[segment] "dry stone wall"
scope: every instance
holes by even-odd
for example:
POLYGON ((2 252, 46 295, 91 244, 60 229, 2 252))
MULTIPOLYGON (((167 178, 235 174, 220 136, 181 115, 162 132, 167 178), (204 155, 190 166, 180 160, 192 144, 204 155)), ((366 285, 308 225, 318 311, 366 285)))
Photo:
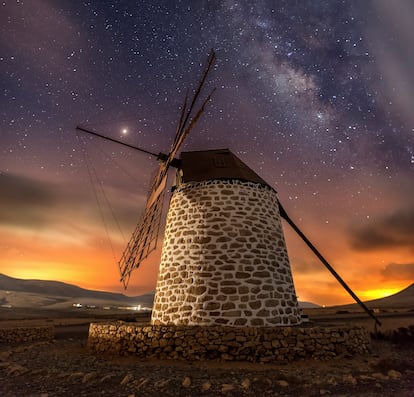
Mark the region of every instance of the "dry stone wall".
POLYGON ((54 335, 54 331, 53 327, 49 326, 41 326, 37 327, 26 327, 4 328, 0 328, 0 343, 13 343, 28 342, 40 340, 49 340, 53 339, 54 335))
POLYGON ((174 191, 170 204, 151 324, 254 326, 286 326, 299 324, 301 320, 281 223, 276 192, 267 186, 236 180, 215 180, 204 182, 182 184, 174 191))
POLYGON ((144 358, 154 358, 188 360, 229 360, 259 362, 270 362, 291 361, 303 358, 328 359, 345 354, 366 353, 370 348, 370 338, 366 329, 362 327, 242 327, 216 326, 141 326, 132 324, 102 323, 92 323, 90 327, 88 344, 90 348, 98 352, 109 352, 121 355, 132 355, 144 358))

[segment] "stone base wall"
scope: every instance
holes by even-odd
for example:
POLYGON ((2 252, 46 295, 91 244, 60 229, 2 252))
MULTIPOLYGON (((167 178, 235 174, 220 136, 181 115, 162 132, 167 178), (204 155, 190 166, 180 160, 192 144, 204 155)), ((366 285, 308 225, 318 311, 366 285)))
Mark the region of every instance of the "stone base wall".
POLYGON ((42 340, 49 340, 53 339, 54 335, 54 330, 52 326, 44 326, 42 327, 28 327, 6 328, 0 328, 0 343, 13 343, 28 342, 42 340))
POLYGON ((249 326, 288 326, 300 324, 301 320, 282 228, 276 193, 267 186, 235 180, 212 180, 212 181, 188 183, 179 186, 173 193, 169 207, 162 254, 152 315, 152 324, 198 325, 209 326, 219 325, 240 327, 249 326))
POLYGON ((291 361, 303 358, 329 359, 342 354, 366 353, 370 347, 370 339, 368 331, 362 327, 262 327, 256 328, 252 327, 190 326, 142 326, 130 324, 102 323, 90 323, 88 346, 98 352, 109 352, 121 355, 133 355, 144 358, 176 359, 181 360, 228 360, 258 362, 272 362, 291 361))

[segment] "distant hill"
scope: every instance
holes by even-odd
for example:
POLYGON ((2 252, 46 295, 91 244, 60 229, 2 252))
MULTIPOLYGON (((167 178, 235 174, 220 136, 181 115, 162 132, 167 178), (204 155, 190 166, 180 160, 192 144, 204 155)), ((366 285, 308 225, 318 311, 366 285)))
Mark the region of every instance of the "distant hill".
POLYGON ((30 280, 13 278, 0 273, 0 305, 4 306, 23 307, 39 306, 43 307, 47 306, 51 307, 72 305, 73 303, 77 303, 95 305, 117 305, 121 306, 134 305, 152 306, 154 294, 149 294, 133 297, 129 297, 124 294, 90 290, 73 285, 57 281, 37 280, 30 280))
POLYGON ((300 308, 305 309, 316 308, 320 308, 321 306, 317 304, 310 302, 302 301, 297 302, 299 303, 300 308))
MULTIPOLYGON (((0 306, 25 307, 61 308, 70 306, 74 303, 79 303, 83 305, 110 306, 132 306, 141 305, 147 307, 152 307, 154 297, 154 293, 147 294, 133 297, 129 297, 124 294, 90 290, 73 285, 57 281, 37 280, 30 280, 13 278, 0 273, 0 306)), ((399 308, 414 309, 414 283, 396 294, 384 298, 363 302, 370 308, 399 308)), ((300 308, 316 308, 320 306, 310 302, 299 302, 300 308)), ((357 306, 357 304, 340 305, 337 307, 345 308, 357 306)))
MULTIPOLYGON (((154 293, 147 294, 133 297, 129 297, 124 294, 90 290, 73 285, 57 281, 33 280, 13 278, 0 273, 0 306, 6 307, 10 306, 15 307, 37 307, 57 309, 72 306, 75 302, 84 305, 109 306, 114 306, 141 305, 147 307, 152 307, 154 297, 154 293)), ((316 308, 320 306, 310 302, 299 302, 300 308, 316 308)))

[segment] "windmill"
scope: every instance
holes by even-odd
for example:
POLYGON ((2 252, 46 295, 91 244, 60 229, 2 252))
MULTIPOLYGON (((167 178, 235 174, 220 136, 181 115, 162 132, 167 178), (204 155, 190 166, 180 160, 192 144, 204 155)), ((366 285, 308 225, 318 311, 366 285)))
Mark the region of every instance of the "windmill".
MULTIPOLYGON (((179 159, 175 159, 184 141, 202 114, 214 90, 209 93, 196 112, 194 109, 216 56, 212 50, 191 101, 185 98, 174 139, 168 154, 156 154, 130 145, 126 145, 156 157, 161 162, 149 192, 144 212, 119 262, 120 278, 126 289, 131 275, 156 247, 169 168, 177 168, 176 181, 170 201, 163 244, 161 260, 151 322, 155 324, 261 326, 293 325, 301 323, 301 315, 295 291, 280 218, 285 219, 347 291, 380 326, 379 321, 342 279, 338 274, 293 222, 280 203, 274 189, 228 149, 187 152, 182 152, 179 159)), ((118 142, 78 126, 78 130, 118 142)))

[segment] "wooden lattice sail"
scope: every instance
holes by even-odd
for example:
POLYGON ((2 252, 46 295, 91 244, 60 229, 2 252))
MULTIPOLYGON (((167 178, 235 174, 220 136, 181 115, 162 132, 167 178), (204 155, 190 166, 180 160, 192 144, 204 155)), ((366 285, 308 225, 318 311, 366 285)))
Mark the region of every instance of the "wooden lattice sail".
POLYGON ((209 72, 215 59, 215 54, 213 50, 210 54, 199 83, 192 99, 188 107, 188 95, 186 95, 179 120, 174 140, 168 155, 160 154, 158 157, 160 165, 151 187, 143 215, 134 232, 119 262, 120 276, 125 288, 127 287, 130 277, 132 271, 140 266, 141 262, 147 258, 150 253, 156 249, 159 229, 160 227, 163 202, 167 179, 169 166, 174 165, 175 157, 185 139, 193 128, 204 110, 214 90, 210 93, 202 103, 197 112, 193 113, 196 102, 199 97, 209 72))

